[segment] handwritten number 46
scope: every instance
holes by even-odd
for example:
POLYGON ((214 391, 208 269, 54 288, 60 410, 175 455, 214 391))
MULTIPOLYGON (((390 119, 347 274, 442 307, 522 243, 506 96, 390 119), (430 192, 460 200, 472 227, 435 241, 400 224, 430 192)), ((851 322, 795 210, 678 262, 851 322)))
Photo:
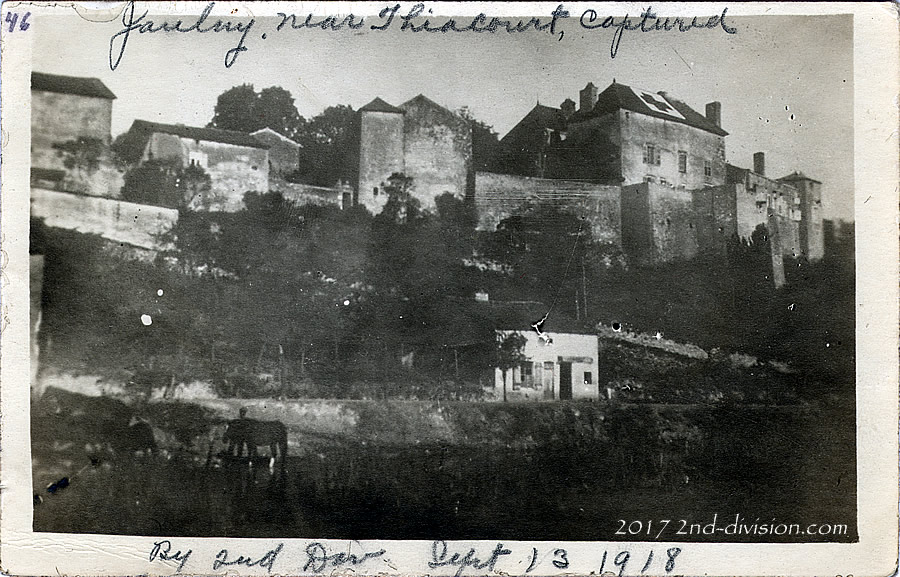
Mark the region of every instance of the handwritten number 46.
POLYGON ((5 21, 9 26, 8 31, 11 33, 15 31, 17 22, 21 31, 27 31, 31 24, 27 21, 31 13, 27 11, 22 17, 20 22, 19 19, 19 13, 7 12, 5 19, 5 21))

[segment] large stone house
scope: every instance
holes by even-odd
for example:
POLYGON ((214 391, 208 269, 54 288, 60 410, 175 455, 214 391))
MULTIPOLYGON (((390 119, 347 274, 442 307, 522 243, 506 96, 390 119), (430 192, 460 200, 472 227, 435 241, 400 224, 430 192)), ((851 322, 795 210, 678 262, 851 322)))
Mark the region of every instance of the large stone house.
POLYGON ((127 157, 141 163, 151 160, 167 160, 180 167, 195 165, 203 169, 211 177, 211 190, 208 198, 196 199, 190 204, 194 208, 213 211, 237 211, 243 208, 243 198, 246 192, 265 193, 269 191, 269 168, 268 145, 247 133, 217 129, 164 124, 136 119, 121 143, 127 157))
POLYGON ((546 202, 565 203, 592 224, 593 238, 619 246, 633 264, 653 264, 692 259, 704 253, 724 254, 727 243, 733 238, 748 239, 759 225, 766 225, 773 245, 774 283, 779 284, 782 256, 819 260, 824 252, 821 201, 821 183, 798 172, 775 181, 765 176, 763 153, 756 153, 752 170, 731 166, 725 162, 725 138, 728 134, 722 127, 722 108, 720 102, 709 102, 703 115, 670 94, 635 88, 614 82, 601 92, 590 82, 579 93, 579 105, 567 98, 558 109, 538 104, 503 138, 505 174, 477 173, 475 195, 481 229, 492 229, 501 219, 516 213, 515 202, 546 202))
POLYGON ((557 109, 538 104, 501 141, 508 154, 506 159, 513 172, 528 176, 566 179, 629 185, 647 181, 689 190, 723 183, 725 179, 725 132, 721 126, 721 104, 715 101, 706 105, 706 116, 698 113, 685 103, 664 92, 653 92, 613 82, 602 93, 590 82, 580 93, 579 109, 570 98, 557 109))
MULTIPOLYGON (((117 96, 98 78, 78 77, 32 72, 31 81, 31 175, 34 185, 58 189, 72 189, 76 192, 105 196, 115 196, 121 184, 121 177, 107 165, 84 171, 66 168, 64 156, 57 147, 66 143, 95 141, 104 149, 110 145, 112 105, 117 96)), ((101 153, 100 161, 105 164, 107 158, 101 153)))

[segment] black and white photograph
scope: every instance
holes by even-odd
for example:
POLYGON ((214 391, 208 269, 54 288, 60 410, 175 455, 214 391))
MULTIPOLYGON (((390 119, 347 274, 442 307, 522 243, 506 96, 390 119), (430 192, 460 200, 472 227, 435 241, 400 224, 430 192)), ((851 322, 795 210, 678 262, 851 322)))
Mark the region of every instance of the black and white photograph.
MULTIPOLYGON (((3 102, 4 117, 30 109, 30 158, 12 159, 24 176, 3 183, 4 219, 18 197, 17 260, 23 264, 28 329, 18 347, 22 434, 28 441, 26 529, 36 540, 62 535, 151 537, 136 553, 148 574, 395 572, 450 574, 681 574, 692 544, 861 544, 869 530, 896 539, 896 172, 878 189, 860 188, 866 168, 896 167, 897 132, 884 127, 871 151, 860 138, 860 97, 859 30, 877 8, 754 11, 747 5, 474 4, 92 3, 69 7, 5 2, 0 20, 5 41, 31 44, 26 67, 13 74, 5 61, 3 83, 20 83, 28 107, 3 102), (863 447, 875 428, 891 456, 884 528, 866 529, 863 447), (420 567, 394 566, 386 542, 418 543, 420 567), (200 539, 260 538, 257 547, 211 546, 208 560, 191 544, 200 539), (863 391, 887 391, 886 419, 871 422, 863 391), (863 226, 890 258, 872 257, 861 249, 863 226), (569 542, 596 542, 590 564, 580 564, 569 542), (867 355, 859 338, 886 343, 867 355)), ((897 85, 897 67, 887 67, 887 88, 897 85)))

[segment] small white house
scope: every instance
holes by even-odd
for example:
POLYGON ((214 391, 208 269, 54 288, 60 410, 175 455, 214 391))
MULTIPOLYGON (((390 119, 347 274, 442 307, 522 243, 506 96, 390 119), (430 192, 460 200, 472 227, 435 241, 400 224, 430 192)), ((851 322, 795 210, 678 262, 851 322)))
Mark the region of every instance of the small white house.
POLYGON ((525 337, 526 341, 522 352, 526 360, 509 370, 495 369, 495 392, 502 396, 505 383, 507 400, 545 400, 598 399, 600 395, 598 381, 598 340, 596 335, 571 332, 538 332, 532 327, 530 331, 521 330, 517 331, 499 330, 498 334, 504 336, 516 332, 525 337))

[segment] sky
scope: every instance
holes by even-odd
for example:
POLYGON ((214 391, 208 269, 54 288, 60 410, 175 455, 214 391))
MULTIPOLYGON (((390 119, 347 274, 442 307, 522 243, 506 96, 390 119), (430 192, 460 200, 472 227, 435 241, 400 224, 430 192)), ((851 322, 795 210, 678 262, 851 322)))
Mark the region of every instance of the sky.
MULTIPOLYGON (((131 34, 122 60, 114 71, 109 66, 110 38, 124 27, 120 16, 113 14, 104 23, 71 16, 34 14, 33 71, 100 78, 118 97, 113 104, 112 135, 126 131, 134 119, 202 126, 211 120, 217 96, 235 85, 250 83, 258 90, 275 85, 289 90, 301 115, 311 117, 330 105, 345 104, 358 108, 378 96, 396 106, 421 93, 452 110, 465 106, 502 136, 538 102, 556 107, 568 97, 578 102, 578 91, 591 81, 602 90, 613 81, 655 91, 665 91, 703 113, 707 101, 721 101, 728 163, 751 168, 753 152, 765 151, 767 176, 781 177, 797 169, 823 182, 823 216, 853 220, 853 25, 851 16, 744 16, 727 18, 737 34, 726 34, 721 28, 663 33, 624 32, 615 58, 610 57, 612 29, 584 30, 577 20, 587 6, 571 7, 572 18, 560 21, 556 34, 533 32, 514 34, 433 34, 400 32, 399 20, 386 32, 368 31, 369 23, 360 31, 275 30, 282 18, 258 16, 246 40, 247 48, 228 69, 224 65, 225 53, 236 45, 240 34, 131 34)), ((699 15, 719 14, 710 7, 699 15)), ((552 7, 536 15, 549 17, 552 7)), ((185 27, 196 17, 185 15, 185 27)), ((472 18, 459 18, 463 26, 472 18)))

